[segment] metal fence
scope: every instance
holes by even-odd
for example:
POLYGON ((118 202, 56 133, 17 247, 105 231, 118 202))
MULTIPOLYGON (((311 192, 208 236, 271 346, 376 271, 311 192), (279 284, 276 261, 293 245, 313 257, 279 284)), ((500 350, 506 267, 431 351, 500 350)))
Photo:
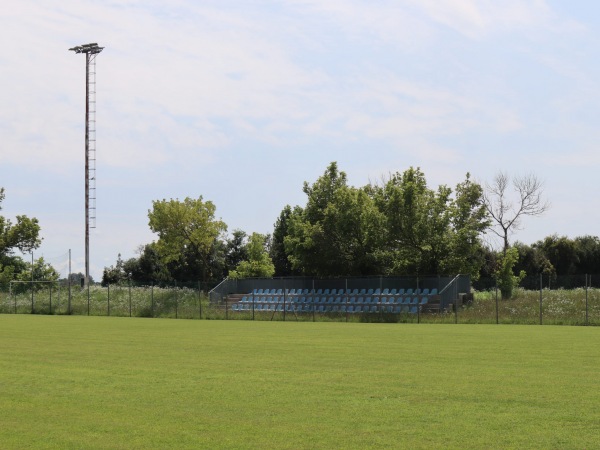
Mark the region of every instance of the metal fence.
POLYGON ((567 280, 573 287, 568 289, 556 286, 551 279, 550 289, 544 277, 537 277, 537 288, 520 287, 516 289, 511 300, 502 300, 494 282, 482 289, 470 291, 463 277, 430 277, 429 281, 415 278, 386 278, 380 277, 319 280, 315 279, 273 279, 227 280, 209 293, 198 283, 178 283, 157 285, 127 283, 107 286, 93 285, 86 288, 59 283, 20 283, 0 290, 0 314, 64 314, 133 317, 159 317, 184 319, 264 320, 430 323, 452 323, 600 325, 600 289, 594 281, 600 281, 600 276, 583 275, 567 280), (407 289, 434 292, 439 303, 439 309, 428 308, 428 304, 415 303, 397 303, 402 296, 388 294, 399 284, 406 286, 411 284, 416 287, 407 289), (368 309, 355 307, 359 304, 350 293, 359 286, 367 287, 380 294, 371 296, 368 309), (326 297, 334 299, 329 303, 318 303, 310 293, 333 288, 344 293, 326 297), (270 295, 268 304, 261 300, 261 296, 252 294, 253 290, 266 289, 283 292, 277 302, 273 301, 275 295, 270 295), (307 295, 301 295, 307 289, 307 295))

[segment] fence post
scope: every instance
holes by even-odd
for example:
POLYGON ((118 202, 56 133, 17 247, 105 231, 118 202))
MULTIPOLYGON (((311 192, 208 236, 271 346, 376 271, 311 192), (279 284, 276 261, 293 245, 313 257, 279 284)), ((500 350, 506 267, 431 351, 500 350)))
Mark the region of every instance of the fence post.
POLYGON ((90 313, 90 284, 88 279, 87 286, 87 314, 89 317, 90 313))
POLYGON ((50 310, 49 314, 52 315, 52 285, 50 282, 49 287, 49 306, 50 310))
POLYGON ((286 319, 286 303, 287 299, 286 288, 285 278, 283 281, 283 292, 284 296, 283 307, 283 320, 285 323, 286 319))
POLYGON ((201 300, 202 302, 200 290, 201 286, 200 287, 200 282, 198 282, 198 288, 197 293, 198 291, 197 299, 198 297, 199 311, 199 319, 201 319, 201 300))
POLYGON ((540 307, 539 313, 540 325, 544 324, 543 323, 543 308, 542 304, 543 300, 543 276, 540 272, 540 292, 539 309, 540 307))
POLYGON ((499 324, 499 314, 498 295, 498 290, 497 281, 495 284, 495 298, 496 316, 496 324, 499 324))
POLYGON ((224 297, 225 306, 226 314, 226 320, 228 320, 228 304, 227 297, 224 297))
POLYGON ((315 322, 315 290, 314 283, 314 279, 313 277, 312 284, 312 290, 313 294, 311 298, 313 299, 311 301, 312 307, 313 322, 315 322))
MULTIPOLYGON (((17 304, 16 295, 14 298, 14 313, 17 314, 17 304)), ((9 298, 12 298, 12 285, 13 284, 9 283, 9 298)))
POLYGON ((252 319, 254 322, 255 318, 255 307, 254 292, 255 288, 252 288, 251 298, 252 300, 252 319))
POLYGON ((177 285, 177 281, 175 281, 175 300, 176 306, 176 319, 178 319, 178 298, 177 285))
POLYGON ((348 308, 348 281, 346 277, 345 282, 345 300, 346 318, 346 322, 348 322, 349 315, 348 308))
POLYGON ((107 286, 107 316, 111 317, 110 316, 110 283, 108 283, 107 286))
POLYGON ((129 304, 129 317, 132 317, 132 306, 131 287, 131 277, 129 277, 128 282, 128 286, 129 304))
MULTIPOLYGON (((199 300, 200 298, 199 305, 199 309, 200 319, 202 319, 202 304, 201 287, 201 283, 199 280, 198 284, 199 300)), ((209 300, 210 302, 210 299, 209 300)))
POLYGON ((32 279, 31 286, 31 314, 34 314, 34 296, 33 285, 33 281, 32 279))
POLYGON ((585 324, 587 327, 588 323, 588 286, 591 285, 591 277, 590 275, 590 280, 588 283, 588 276, 586 273, 585 280, 585 324))
POLYGON ((455 301, 454 299, 455 318, 455 324, 458 324, 458 292, 457 279, 455 279, 454 282, 454 295, 455 301))

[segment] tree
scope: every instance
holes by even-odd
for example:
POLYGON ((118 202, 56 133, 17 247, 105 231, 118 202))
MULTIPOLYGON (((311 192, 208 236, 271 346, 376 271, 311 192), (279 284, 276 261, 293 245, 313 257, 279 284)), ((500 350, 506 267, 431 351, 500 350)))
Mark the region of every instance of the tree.
POLYGON ((512 246, 518 251, 518 259, 514 267, 514 271, 518 273, 523 272, 530 275, 537 275, 542 274, 551 276, 556 275, 556 270, 541 247, 537 244, 530 246, 516 241, 512 246))
POLYGON ((578 255, 577 268, 577 274, 600 274, 600 239, 596 236, 592 236, 587 235, 574 238, 576 245, 578 255))
POLYGON ((534 244, 534 247, 541 249, 552 266, 555 270, 556 275, 572 275, 576 273, 579 262, 578 246, 576 242, 565 236, 560 237, 555 234, 545 238, 545 239, 534 244))
POLYGON ((33 262, 33 275, 32 272, 32 266, 31 262, 25 263, 25 270, 22 271, 17 275, 16 279, 20 281, 31 281, 32 279, 35 281, 58 281, 60 276, 56 269, 44 260, 42 256, 33 262))
POLYGON ((250 237, 246 249, 248 259, 240 262, 234 270, 230 271, 229 276, 233 278, 268 277, 272 277, 275 271, 275 268, 266 248, 265 249, 266 236, 258 233, 253 233, 250 237))
POLYGON ((183 202, 176 199, 154 201, 152 210, 148 211, 150 229, 160 237, 156 243, 156 248, 163 263, 168 264, 183 259, 199 260, 203 281, 207 281, 209 277, 217 275, 211 271, 211 263, 216 255, 216 243, 227 229, 226 223, 215 218, 216 207, 211 201, 204 201, 201 195, 198 199, 186 198, 183 202))
POLYGON ((103 273, 101 284, 103 286, 107 286, 111 284, 117 284, 127 278, 127 275, 124 269, 124 263, 121 257, 121 254, 119 253, 115 266, 105 267, 103 273))
MULTIPOLYGON (((18 256, 14 256, 15 249, 23 253, 28 253, 37 248, 41 243, 41 238, 39 237, 40 227, 37 219, 21 215, 16 215, 16 224, 0 215, 0 282, 7 282, 13 279, 20 271, 25 270, 25 264, 18 256)), ((4 188, 0 188, 0 212, 2 209, 2 203, 5 198, 4 188)))
POLYGON ((501 297, 506 300, 512 298, 514 288, 519 284, 526 274, 522 270, 518 275, 514 275, 513 269, 519 257, 518 250, 514 247, 508 249, 499 256, 497 269, 495 274, 497 285, 501 292, 501 297))
POLYGON ((509 235, 519 229, 523 218, 527 216, 539 216, 549 209, 550 204, 543 199, 543 184, 535 175, 531 174, 511 179, 506 173, 499 172, 494 178, 491 184, 486 184, 483 200, 494 225, 490 230, 502 239, 504 254, 509 249, 509 235), (512 184, 512 196, 509 191, 512 184))
POLYGON ((227 240, 226 245, 225 265, 227 273, 228 273, 235 269, 240 262, 248 259, 248 255, 246 241, 247 235, 243 230, 235 229, 231 238, 227 240))
POLYGON ((275 276, 288 276, 294 273, 289 257, 285 247, 285 238, 288 234, 289 224, 290 218, 292 214, 292 209, 290 205, 286 205, 274 225, 274 229, 271 243, 270 254, 272 260, 275 267, 275 276))
POLYGON ((468 173, 465 180, 457 185, 454 195, 451 189, 443 185, 434 190, 428 188, 424 174, 420 169, 411 168, 402 173, 392 174, 382 186, 371 186, 369 190, 386 221, 385 228, 386 243, 381 249, 387 274, 401 275, 416 273, 469 273, 472 277, 477 278, 482 264, 479 238, 489 225, 489 221, 482 199, 482 189, 480 185, 473 182, 468 173))
POLYGON ((365 190, 348 186, 345 172, 338 171, 337 165, 334 161, 312 186, 305 181, 303 191, 308 196, 305 208, 295 207, 288 218, 288 233, 284 240, 285 250, 293 269, 307 275, 326 276, 369 275, 380 273, 376 254, 383 236, 384 217, 377 209, 374 203, 365 190))

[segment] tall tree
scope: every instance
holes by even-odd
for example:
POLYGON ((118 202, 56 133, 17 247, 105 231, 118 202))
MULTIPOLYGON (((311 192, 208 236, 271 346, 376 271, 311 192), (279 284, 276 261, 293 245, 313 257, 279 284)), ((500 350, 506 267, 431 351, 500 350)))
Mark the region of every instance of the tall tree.
POLYGON ((305 181, 303 190, 307 197, 307 203, 304 208, 296 207, 289 216, 288 235, 284 238, 285 250, 294 269, 307 275, 328 276, 363 275, 379 273, 378 263, 375 252, 379 247, 378 242, 382 237, 383 217, 365 191, 348 186, 346 174, 338 170, 337 164, 333 161, 323 175, 311 186, 305 181))
POLYGON ((227 273, 235 269, 240 262, 248 259, 248 255, 246 242, 247 234, 242 230, 237 229, 233 231, 231 238, 228 239, 226 243, 226 257, 225 255, 226 269, 227 273))
POLYGON ((148 211, 150 229, 160 237, 156 243, 156 247, 161 258, 165 264, 178 260, 184 255, 199 259, 202 263, 202 280, 206 281, 215 274, 211 273, 211 262, 215 255, 215 244, 227 229, 226 223, 215 218, 216 207, 211 201, 204 201, 201 196, 197 199, 187 198, 183 201, 175 200, 168 200, 154 201, 152 210, 148 211))
POLYGON ((290 218, 292 214, 292 209, 290 205, 286 205, 274 225, 274 229, 271 242, 270 255, 275 267, 275 276, 288 276, 293 274, 294 272, 285 247, 285 238, 288 234, 289 224, 290 218))
POLYGON ((489 229, 502 239, 504 254, 509 247, 509 235, 519 229, 523 218, 529 216, 539 216, 549 209, 550 203, 543 198, 543 182, 532 174, 510 178, 506 173, 498 172, 492 182, 486 185, 483 200, 494 226, 489 229))
POLYGON ((486 211, 482 201, 482 187, 476 183, 472 182, 468 173, 464 182, 457 185, 454 195, 451 189, 443 185, 434 190, 428 187, 424 173, 418 168, 409 168, 405 172, 392 174, 382 186, 371 186, 370 190, 377 205, 386 218, 386 245, 381 249, 385 262, 386 272, 390 274, 427 273, 431 274, 444 273, 468 273, 477 278, 482 262, 478 258, 481 254, 479 237, 489 224, 486 211))

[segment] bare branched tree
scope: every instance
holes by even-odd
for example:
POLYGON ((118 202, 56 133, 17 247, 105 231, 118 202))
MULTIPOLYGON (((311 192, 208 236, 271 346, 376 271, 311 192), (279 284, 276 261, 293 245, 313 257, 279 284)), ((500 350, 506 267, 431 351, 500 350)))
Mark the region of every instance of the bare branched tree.
POLYGON ((505 253, 509 246, 508 235, 520 228, 523 216, 539 216, 549 209, 550 203, 543 199, 543 183, 535 175, 531 174, 511 179, 506 173, 499 172, 494 178, 491 184, 486 183, 484 195, 484 202, 487 210, 494 223, 490 230, 503 240, 503 249, 505 253), (512 192, 509 190, 512 185, 512 192))

